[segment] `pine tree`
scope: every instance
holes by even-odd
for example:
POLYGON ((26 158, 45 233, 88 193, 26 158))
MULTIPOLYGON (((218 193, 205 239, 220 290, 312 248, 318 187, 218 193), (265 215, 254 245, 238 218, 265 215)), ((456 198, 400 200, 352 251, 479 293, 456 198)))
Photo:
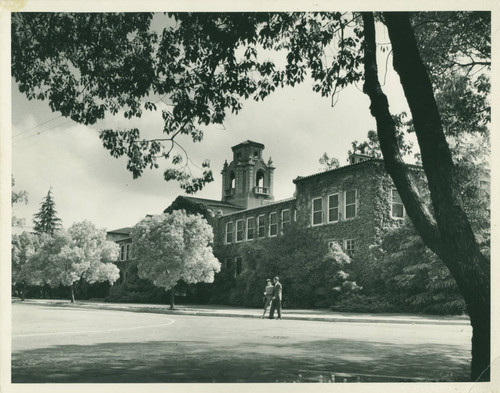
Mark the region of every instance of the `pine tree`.
POLYGON ((45 233, 53 235, 55 231, 61 226, 61 219, 57 217, 57 213, 55 209, 55 203, 53 198, 51 194, 51 190, 49 190, 47 195, 43 201, 42 200, 40 211, 34 215, 34 220, 33 218, 35 232, 40 234, 45 233))

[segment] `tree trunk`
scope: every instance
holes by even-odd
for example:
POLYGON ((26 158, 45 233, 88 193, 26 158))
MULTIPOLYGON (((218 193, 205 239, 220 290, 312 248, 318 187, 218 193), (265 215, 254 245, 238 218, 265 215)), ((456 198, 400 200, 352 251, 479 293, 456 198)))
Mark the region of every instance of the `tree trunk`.
POLYGON ((398 73, 411 111, 422 156, 423 167, 427 178, 435 217, 428 211, 412 182, 397 145, 395 124, 390 114, 387 98, 383 93, 379 82, 376 62, 374 21, 372 13, 363 13, 363 18, 365 33, 365 80, 364 91, 370 98, 371 104, 370 109, 377 122, 377 129, 386 167, 400 194, 409 216, 426 245, 437 254, 449 269, 455 279, 466 304, 473 328, 471 376, 473 380, 489 381, 490 345, 490 278, 488 262, 480 252, 470 225, 463 209, 450 152, 444 134, 431 83, 419 54, 408 15, 403 13, 384 13, 393 51, 395 69, 398 73))
POLYGON ((72 283, 70 287, 71 297, 71 303, 74 303, 75 302, 74 291, 74 283, 72 283))
POLYGON ((174 301, 175 291, 175 287, 173 287, 172 289, 171 287, 170 294, 170 308, 168 309, 173 310, 174 310, 174 301))

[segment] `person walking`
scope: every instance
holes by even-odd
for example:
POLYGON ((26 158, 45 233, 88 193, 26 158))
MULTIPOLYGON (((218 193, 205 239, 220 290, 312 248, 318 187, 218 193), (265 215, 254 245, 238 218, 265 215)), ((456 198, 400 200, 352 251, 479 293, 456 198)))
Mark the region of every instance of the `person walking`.
POLYGON ((274 319, 274 311, 276 310, 278 314, 278 319, 281 319, 281 310, 282 290, 282 286, 280 282, 279 281, 279 277, 275 277, 274 280, 273 296, 272 299, 270 312, 269 319, 274 319))
POLYGON ((271 304, 273 295, 274 287, 272 283, 271 279, 267 279, 267 281, 264 293, 264 299, 263 297, 264 303, 264 310, 261 318, 262 320, 265 316, 267 309, 270 305, 271 304))

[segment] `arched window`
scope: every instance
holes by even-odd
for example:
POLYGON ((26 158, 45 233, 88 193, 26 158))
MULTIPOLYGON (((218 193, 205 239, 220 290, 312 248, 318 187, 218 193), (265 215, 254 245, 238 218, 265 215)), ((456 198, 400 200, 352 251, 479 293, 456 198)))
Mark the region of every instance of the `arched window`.
POLYGON ((256 174, 256 182, 255 186, 258 187, 264 187, 263 183, 264 181, 264 171, 262 170, 258 170, 256 174))
POLYGON ((227 179, 228 181, 226 185, 225 195, 228 196, 234 195, 235 193, 235 175, 233 171, 231 171, 228 173, 228 177, 227 179))

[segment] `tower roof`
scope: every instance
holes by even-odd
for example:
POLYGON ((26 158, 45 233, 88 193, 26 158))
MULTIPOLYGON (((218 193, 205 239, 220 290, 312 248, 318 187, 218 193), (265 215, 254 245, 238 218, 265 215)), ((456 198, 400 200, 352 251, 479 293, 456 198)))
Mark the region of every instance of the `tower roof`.
POLYGON ((232 147, 232 149, 233 151, 239 148, 244 146, 251 145, 258 148, 264 149, 265 147, 263 144, 256 142, 248 140, 232 147))

